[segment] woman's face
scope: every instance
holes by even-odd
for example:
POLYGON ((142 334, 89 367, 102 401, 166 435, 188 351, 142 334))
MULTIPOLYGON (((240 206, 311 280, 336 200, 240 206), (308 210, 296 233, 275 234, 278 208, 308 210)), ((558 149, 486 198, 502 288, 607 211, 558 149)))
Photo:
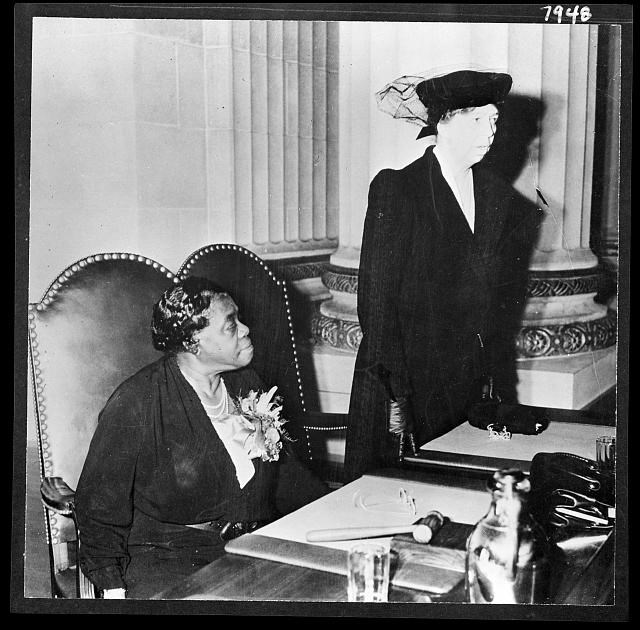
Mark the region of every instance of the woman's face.
POLYGON ((198 359, 214 370, 219 371, 233 370, 248 365, 253 357, 253 346, 249 336, 249 328, 238 320, 238 310, 234 301, 226 296, 214 301, 208 312, 209 322, 207 326, 194 334, 194 339, 198 341, 198 359))
POLYGON ((491 146, 495 135, 498 116, 498 111, 496 105, 491 104, 455 113, 451 118, 441 121, 438 125, 437 143, 444 145, 451 156, 459 163, 464 166, 469 167, 482 160, 491 146))

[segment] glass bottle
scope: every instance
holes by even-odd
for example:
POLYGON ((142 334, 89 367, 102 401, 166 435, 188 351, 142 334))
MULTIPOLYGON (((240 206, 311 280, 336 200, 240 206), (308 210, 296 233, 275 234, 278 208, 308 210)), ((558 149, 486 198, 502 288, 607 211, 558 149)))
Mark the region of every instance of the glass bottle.
POLYGON ((549 589, 549 548, 545 534, 529 513, 527 504, 530 482, 521 470, 506 469, 496 471, 487 484, 492 496, 490 508, 486 515, 478 521, 467 541, 465 577, 467 600, 472 603, 518 604, 527 603, 544 603, 548 601, 549 589))

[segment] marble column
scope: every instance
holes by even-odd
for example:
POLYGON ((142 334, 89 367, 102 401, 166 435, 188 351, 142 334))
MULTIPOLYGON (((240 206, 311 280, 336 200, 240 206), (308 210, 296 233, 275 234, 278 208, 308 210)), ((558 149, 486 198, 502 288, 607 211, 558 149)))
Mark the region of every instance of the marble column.
POLYGON ((592 221, 592 238, 595 250, 604 268, 609 274, 609 284, 605 291, 605 297, 610 308, 617 310, 617 289, 618 257, 621 163, 620 151, 621 105, 621 29, 619 25, 613 25, 599 32, 600 59, 607 72, 601 72, 598 78, 598 89, 599 105, 604 111, 596 129, 596 137, 601 138, 603 150, 594 165, 595 177, 600 179, 600 193, 594 196, 594 221, 592 221))
MULTIPOLYGON (((597 27, 568 27, 560 30, 545 29, 542 34, 540 97, 542 102, 556 105, 546 109, 542 120, 538 164, 539 204, 546 214, 531 263, 527 302, 517 345, 519 357, 519 397, 544 405, 578 408, 590 403, 615 383, 615 356, 616 314, 595 299, 604 280, 603 269, 590 246, 597 66, 597 27)), ((528 64, 530 60, 523 50, 509 58, 512 64, 528 64)))
POLYGON ((512 95, 541 100, 545 107, 538 134, 529 150, 528 160, 514 182, 515 188, 545 210, 545 218, 532 260, 526 311, 517 343, 521 403, 573 408, 583 407, 615 383, 615 316, 595 299, 601 279, 601 268, 589 242, 593 166, 597 45, 597 27, 579 25, 554 28, 538 25, 402 24, 341 24, 340 103, 341 172, 340 193, 340 244, 323 279, 332 297, 321 304, 312 326, 318 345, 313 352, 319 380, 320 401, 331 411, 346 411, 354 356, 361 336, 356 314, 357 266, 369 181, 381 167, 401 168, 423 153, 425 145, 414 141, 417 128, 377 112, 373 93, 401 74, 418 74, 427 67, 445 67, 460 62, 474 62, 486 67, 505 68, 515 77, 512 95))
POLYGON ((206 78, 209 239, 240 244, 268 259, 308 253, 330 253, 336 249, 338 228, 337 125, 337 24, 305 21, 221 20, 203 22, 206 78))
POLYGON ((323 284, 330 291, 330 299, 320 303, 318 311, 312 323, 313 334, 325 345, 352 354, 358 349, 361 335, 357 314, 357 276, 364 215, 362 207, 366 202, 369 173, 369 137, 370 119, 367 95, 370 85, 369 54, 371 35, 369 28, 363 29, 348 23, 341 23, 340 42, 339 90, 340 100, 339 135, 340 140, 339 171, 343 176, 340 181, 339 202, 341 208, 353 208, 354 212, 341 212, 339 216, 339 248, 330 256, 330 263, 322 277, 323 284))

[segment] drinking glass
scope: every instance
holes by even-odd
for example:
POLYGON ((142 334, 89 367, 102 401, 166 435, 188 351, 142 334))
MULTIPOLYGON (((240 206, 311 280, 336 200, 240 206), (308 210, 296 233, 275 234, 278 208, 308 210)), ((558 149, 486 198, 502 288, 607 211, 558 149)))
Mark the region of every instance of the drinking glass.
POLYGON ((616 453, 615 444, 615 437, 611 436, 601 436, 596 439, 596 461, 600 470, 607 470, 613 472, 615 468, 616 453))
POLYGON ((359 543, 351 548, 348 553, 348 602, 388 602, 390 563, 390 555, 388 549, 383 545, 368 543, 359 543))

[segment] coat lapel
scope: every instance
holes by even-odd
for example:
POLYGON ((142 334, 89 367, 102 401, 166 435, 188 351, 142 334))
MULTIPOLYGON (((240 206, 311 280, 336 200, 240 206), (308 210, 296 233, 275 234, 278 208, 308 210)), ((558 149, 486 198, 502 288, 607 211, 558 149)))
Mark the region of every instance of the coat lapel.
POLYGON ((431 176, 432 162, 433 160, 432 147, 428 147, 423 156, 406 167, 408 190, 412 192, 417 212, 426 205, 432 205, 435 217, 440 228, 444 230, 444 220, 438 210, 437 205, 432 203, 432 198, 433 192, 429 184, 431 176))
POLYGON ((437 159, 433 154, 433 146, 429 146, 423 156, 407 167, 409 189, 413 191, 416 207, 418 211, 427 207, 431 209, 441 231, 472 237, 473 235, 465 216, 457 201, 453 192, 450 188, 443 176, 437 159))
POLYGON ((442 175, 439 164, 433 153, 433 146, 426 148, 424 155, 406 168, 408 186, 413 192, 417 211, 428 205, 432 210, 440 229, 446 232, 468 236, 479 257, 492 256, 497 248, 503 232, 508 210, 505 204, 504 192, 492 184, 489 174, 482 168, 474 168, 475 230, 472 232, 462 210, 457 202, 453 193, 442 175))
MULTIPOLYGON (((179 389, 180 395, 183 401, 182 407, 186 420, 199 426, 199 435, 204 436, 213 460, 222 464, 215 467, 220 478, 228 479, 234 470, 234 466, 230 456, 212 424, 197 394, 181 372, 174 355, 167 359, 168 370, 171 374, 173 381, 179 389)), ((227 480, 226 487, 230 486, 227 480)))
POLYGON ((496 187, 492 185, 484 169, 474 169, 474 195, 476 207, 475 226, 475 244, 480 256, 490 256, 497 248, 503 232, 507 214, 507 208, 504 202, 504 195, 499 195, 496 187))

